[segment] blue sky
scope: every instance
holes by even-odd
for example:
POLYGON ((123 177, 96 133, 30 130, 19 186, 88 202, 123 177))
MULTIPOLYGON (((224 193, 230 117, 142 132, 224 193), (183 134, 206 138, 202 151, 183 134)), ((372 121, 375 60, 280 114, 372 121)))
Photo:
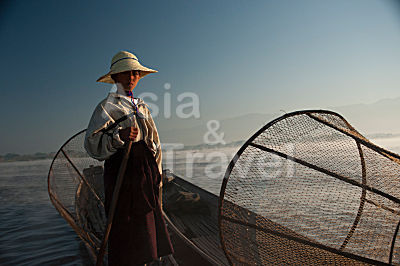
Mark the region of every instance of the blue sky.
MULTIPOLYGON (((86 1, 11 1, 1 6, 0 33, 0 56, 2 60, 0 86, 2 122, 0 154, 11 152, 28 153, 39 151, 55 151, 70 136, 87 125, 94 107, 111 90, 109 85, 94 82, 98 77, 106 73, 112 56, 119 50, 133 51, 144 65, 157 69, 159 73, 150 75, 139 82, 136 92, 154 92, 161 100, 165 94, 164 83, 171 83, 172 106, 177 107, 176 97, 183 92, 193 92, 199 95, 202 119, 221 119, 251 113, 266 113, 308 108, 322 108, 360 103, 369 103, 385 98, 400 97, 400 8, 395 1, 376 0, 296 1, 283 0, 267 1, 222 1, 86 1)), ((156 118, 157 124, 180 128, 197 122, 173 119, 169 122, 161 116, 156 118)), ((162 100, 156 103, 162 108, 162 100)))

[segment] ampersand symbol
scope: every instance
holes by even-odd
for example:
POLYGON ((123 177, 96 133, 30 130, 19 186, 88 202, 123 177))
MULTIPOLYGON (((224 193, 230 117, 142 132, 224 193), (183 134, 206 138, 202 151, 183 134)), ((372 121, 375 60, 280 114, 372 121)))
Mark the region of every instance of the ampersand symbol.
POLYGON ((224 131, 220 134, 219 135, 216 131, 219 129, 220 125, 219 121, 215 120, 211 120, 207 122, 208 133, 207 131, 203 137, 203 141, 207 144, 214 145, 219 143, 224 144, 225 144, 225 141, 223 139, 224 135, 224 131), (210 140, 210 136, 211 134, 214 140, 210 140))

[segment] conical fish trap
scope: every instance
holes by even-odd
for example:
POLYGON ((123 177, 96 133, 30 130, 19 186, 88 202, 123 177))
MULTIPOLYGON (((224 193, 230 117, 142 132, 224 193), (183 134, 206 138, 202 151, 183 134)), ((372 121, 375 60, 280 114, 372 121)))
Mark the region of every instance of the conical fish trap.
POLYGON ((245 143, 231 162, 228 168, 221 188, 219 221, 221 240, 225 253, 233 265, 304 264, 400 264, 400 241, 397 236, 400 222, 400 157, 373 144, 360 134, 340 115, 327 111, 301 111, 284 115, 263 127, 245 143))
POLYGON ((48 189, 50 198, 53 204, 60 213, 67 221, 84 242, 88 248, 93 259, 96 257, 102 241, 106 222, 106 217, 104 209, 103 167, 103 163, 90 157, 87 153, 83 146, 86 130, 83 130, 72 137, 61 147, 54 158, 49 171, 48 178, 48 189))

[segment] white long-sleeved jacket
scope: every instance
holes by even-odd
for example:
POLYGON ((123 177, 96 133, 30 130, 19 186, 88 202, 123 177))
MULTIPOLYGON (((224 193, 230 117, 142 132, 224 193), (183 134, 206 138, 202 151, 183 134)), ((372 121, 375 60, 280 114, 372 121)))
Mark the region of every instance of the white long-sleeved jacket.
POLYGON ((133 115, 134 107, 129 97, 116 93, 110 92, 108 97, 99 103, 95 109, 89 123, 86 133, 84 147, 91 157, 100 160, 104 160, 108 158, 118 150, 116 149, 123 147, 124 143, 119 136, 119 130, 124 128, 133 126, 139 128, 138 134, 135 141, 144 140, 151 151, 152 151, 159 168, 160 174, 162 174, 162 155, 159 137, 156 127, 149 110, 143 100, 139 98, 135 99, 138 109, 137 115, 133 115), (119 122, 116 120, 123 118, 125 115, 129 117, 119 122), (111 124, 116 126, 110 128, 111 124), (116 121, 119 123, 115 124, 116 121))

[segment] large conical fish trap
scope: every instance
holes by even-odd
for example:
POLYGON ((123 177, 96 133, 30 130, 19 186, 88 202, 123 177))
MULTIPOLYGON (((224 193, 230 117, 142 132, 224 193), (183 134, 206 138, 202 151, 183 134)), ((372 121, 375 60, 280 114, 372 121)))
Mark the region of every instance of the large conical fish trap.
POLYGON ((88 248, 92 259, 96 258, 97 254, 99 250, 105 229, 106 217, 104 207, 103 168, 103 163, 90 157, 85 150, 83 146, 85 134, 85 129, 72 137, 61 147, 54 158, 49 171, 48 178, 48 189, 50 198, 53 204, 60 213, 67 221, 84 242, 88 248))
POLYGON ((400 216, 400 157, 373 144, 361 135, 340 115, 327 111, 301 111, 284 115, 263 127, 245 143, 231 162, 227 170, 221 190, 219 223, 222 246, 231 264, 238 265, 300 264, 304 265, 317 264, 400 264, 400 242, 398 235, 400 216))

